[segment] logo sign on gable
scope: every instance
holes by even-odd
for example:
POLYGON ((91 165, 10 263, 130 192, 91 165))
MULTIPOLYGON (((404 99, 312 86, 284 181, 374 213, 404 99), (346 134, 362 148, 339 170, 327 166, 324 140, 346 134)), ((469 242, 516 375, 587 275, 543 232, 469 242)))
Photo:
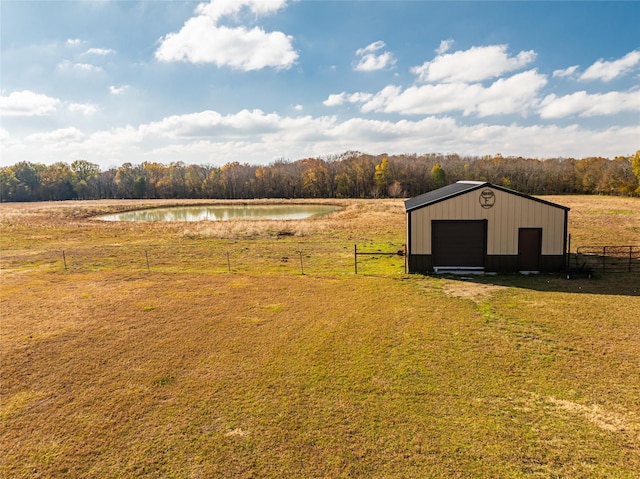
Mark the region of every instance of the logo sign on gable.
POLYGON ((481 192, 479 197, 479 201, 482 207, 483 208, 488 209, 494 206, 495 202, 495 194, 491 189, 486 189, 481 192))

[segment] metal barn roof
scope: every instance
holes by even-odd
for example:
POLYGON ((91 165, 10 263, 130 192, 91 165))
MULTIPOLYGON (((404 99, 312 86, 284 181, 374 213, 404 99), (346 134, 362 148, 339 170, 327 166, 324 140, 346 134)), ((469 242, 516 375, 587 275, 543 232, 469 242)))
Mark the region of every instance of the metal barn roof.
POLYGON ((569 211, 570 208, 554 203, 550 202, 506 188, 486 182, 476 181, 459 181, 457 182, 412 198, 405 201, 405 209, 407 212, 446 200, 466 193, 472 191, 487 187, 491 188, 522 197, 538 202, 569 211))

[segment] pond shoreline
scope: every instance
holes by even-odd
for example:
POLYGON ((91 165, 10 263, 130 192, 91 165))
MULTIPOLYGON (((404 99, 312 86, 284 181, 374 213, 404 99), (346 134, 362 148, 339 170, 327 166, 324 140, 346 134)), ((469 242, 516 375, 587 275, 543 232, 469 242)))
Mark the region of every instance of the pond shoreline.
POLYGON ((174 206, 167 206, 126 211, 97 217, 96 219, 109 222, 127 221, 132 222, 190 222, 213 221, 252 220, 306 220, 324 216, 343 209, 339 205, 303 203, 253 203, 243 202, 232 204, 218 204, 174 206))

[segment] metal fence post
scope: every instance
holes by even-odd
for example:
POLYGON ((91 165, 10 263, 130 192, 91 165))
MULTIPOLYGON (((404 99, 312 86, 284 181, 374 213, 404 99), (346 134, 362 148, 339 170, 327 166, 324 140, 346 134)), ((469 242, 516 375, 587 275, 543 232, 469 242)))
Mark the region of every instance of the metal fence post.
POLYGON ((354 265, 355 273, 357 276, 358 272, 357 257, 357 244, 354 244, 354 265))

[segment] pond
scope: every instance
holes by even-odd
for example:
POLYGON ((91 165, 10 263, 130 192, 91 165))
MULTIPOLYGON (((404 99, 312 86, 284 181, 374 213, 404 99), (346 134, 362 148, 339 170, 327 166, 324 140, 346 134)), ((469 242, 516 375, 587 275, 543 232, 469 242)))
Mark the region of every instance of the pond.
POLYGON ((299 220, 320 217, 341 209, 339 206, 310 204, 294 204, 290 205, 274 204, 248 205, 244 204, 241 205, 218 205, 171 207, 131 211, 104 216, 99 219, 107 221, 158 222, 188 222, 211 221, 249 220, 299 220))

